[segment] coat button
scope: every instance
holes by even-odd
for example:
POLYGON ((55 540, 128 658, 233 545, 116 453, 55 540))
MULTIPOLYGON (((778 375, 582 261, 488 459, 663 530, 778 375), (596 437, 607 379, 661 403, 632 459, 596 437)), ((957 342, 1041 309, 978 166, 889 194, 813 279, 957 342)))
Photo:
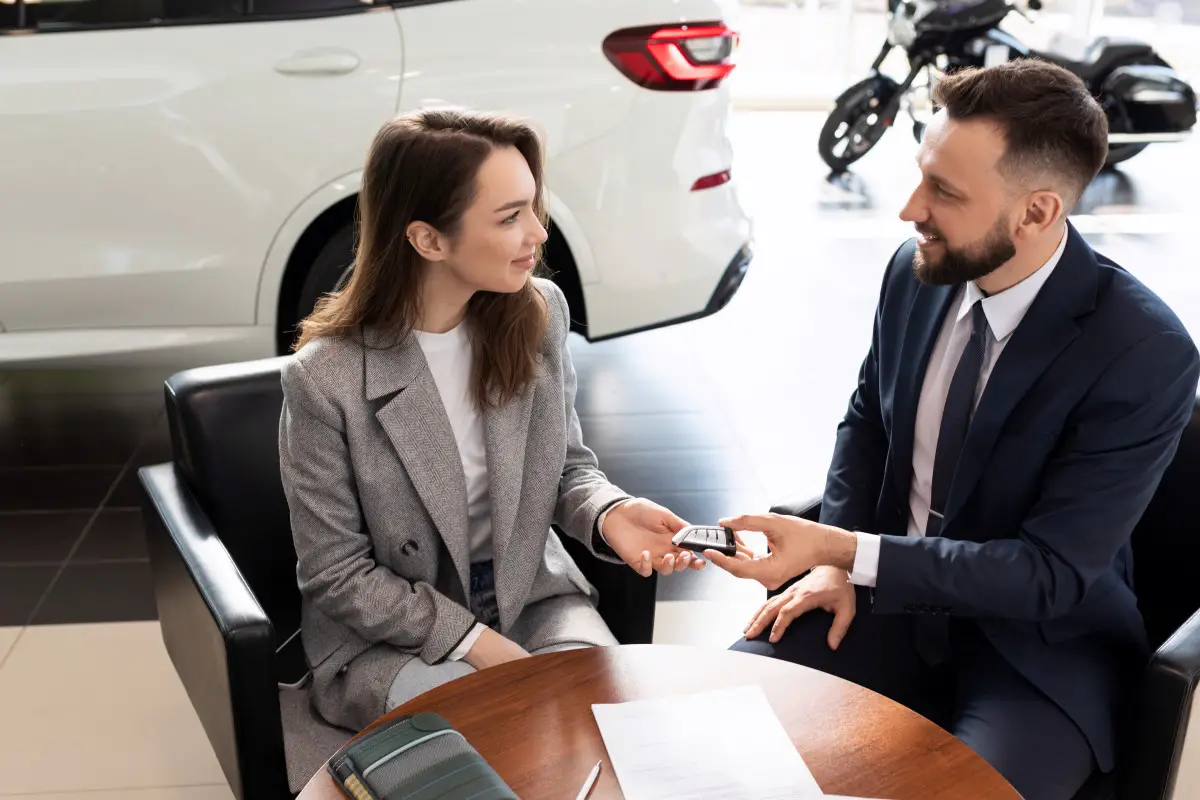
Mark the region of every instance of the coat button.
POLYGON ((412 540, 408 540, 402 545, 401 550, 402 554, 406 556, 411 556, 416 553, 419 549, 418 543, 412 540))

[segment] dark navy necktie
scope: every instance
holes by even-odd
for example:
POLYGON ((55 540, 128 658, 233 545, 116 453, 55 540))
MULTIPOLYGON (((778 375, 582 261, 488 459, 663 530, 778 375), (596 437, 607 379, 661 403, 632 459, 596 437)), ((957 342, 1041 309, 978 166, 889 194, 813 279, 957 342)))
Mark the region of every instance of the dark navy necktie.
MULTIPOLYGON (((989 327, 981 302, 976 302, 971 309, 972 330, 954 372, 946 398, 935 454, 932 478, 930 510, 925 533, 929 537, 940 535, 945 510, 954 476, 973 415, 974 401, 981 373, 989 327)), ((927 663, 934 665, 944 662, 950 655, 949 628, 947 616, 927 616, 916 617, 915 644, 918 652, 927 663)))
POLYGON ((953 479, 973 414, 974 401, 981 373, 989 328, 981 302, 976 302, 971 309, 972 330, 953 375, 946 397, 935 454, 931 490, 930 514, 926 527, 925 536, 939 536, 953 479))

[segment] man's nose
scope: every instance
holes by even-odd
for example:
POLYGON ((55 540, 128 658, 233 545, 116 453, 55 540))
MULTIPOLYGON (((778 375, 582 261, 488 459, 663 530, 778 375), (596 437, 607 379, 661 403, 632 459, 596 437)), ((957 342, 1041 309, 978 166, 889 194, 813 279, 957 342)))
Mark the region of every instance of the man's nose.
POLYGON ((913 223, 918 223, 926 221, 928 217, 928 211, 921 198, 921 192, 919 188, 912 193, 905 206, 901 209, 899 216, 902 221, 913 223))

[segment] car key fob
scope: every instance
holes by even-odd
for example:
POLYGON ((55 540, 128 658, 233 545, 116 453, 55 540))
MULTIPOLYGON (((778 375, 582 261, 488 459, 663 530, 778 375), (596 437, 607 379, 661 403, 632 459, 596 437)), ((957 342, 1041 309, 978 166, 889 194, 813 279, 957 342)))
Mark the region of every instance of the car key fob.
POLYGON ((688 525, 675 534, 672 539, 673 544, 679 548, 699 553, 709 549, 731 557, 736 554, 736 541, 732 530, 724 526, 688 525))

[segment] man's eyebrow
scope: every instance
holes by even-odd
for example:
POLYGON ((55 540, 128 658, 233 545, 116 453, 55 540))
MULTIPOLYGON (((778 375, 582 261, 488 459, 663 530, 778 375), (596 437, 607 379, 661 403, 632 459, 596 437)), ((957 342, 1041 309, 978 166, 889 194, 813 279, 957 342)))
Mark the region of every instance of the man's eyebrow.
POLYGON ((958 194, 964 194, 963 190, 937 173, 932 172, 927 174, 927 178, 939 184, 948 189, 953 193, 958 194))

